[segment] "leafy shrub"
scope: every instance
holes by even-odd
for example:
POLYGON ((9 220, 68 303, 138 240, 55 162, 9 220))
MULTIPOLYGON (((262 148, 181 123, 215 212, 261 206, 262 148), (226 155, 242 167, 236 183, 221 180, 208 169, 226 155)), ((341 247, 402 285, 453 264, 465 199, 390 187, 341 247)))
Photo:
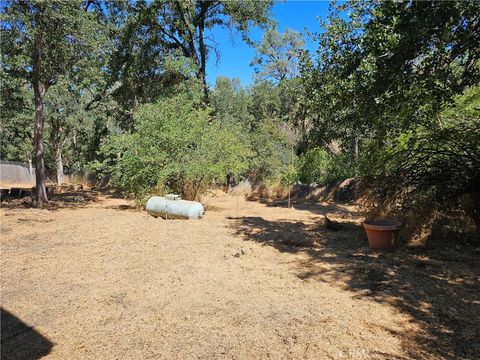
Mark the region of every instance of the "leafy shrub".
POLYGON ((457 98, 454 106, 445 110, 439 118, 438 126, 427 128, 419 128, 414 132, 406 133, 398 138, 396 146, 377 152, 378 159, 371 162, 378 167, 370 172, 374 175, 369 193, 370 205, 373 214, 394 216, 404 220, 408 227, 409 237, 415 237, 435 230, 452 229, 456 232, 468 231, 470 227, 480 234, 480 182, 480 88, 472 88, 464 96, 457 98))
POLYGON ((244 135, 244 140, 250 144, 253 154, 248 169, 248 173, 244 174, 252 183, 267 182, 281 182, 285 172, 290 163, 291 157, 290 153, 294 142, 289 136, 289 129, 281 114, 281 106, 282 102, 279 96, 278 87, 268 82, 258 82, 249 88, 242 88, 239 79, 231 79, 219 77, 210 97, 217 121, 223 124, 230 124, 241 128, 244 135))
POLYGON ((342 153, 338 154, 330 155, 330 161, 327 172, 327 176, 326 183, 331 183, 335 181, 355 177, 355 161, 349 155, 342 153))
POLYGON ((309 183, 326 184, 338 180, 345 179, 354 176, 352 161, 344 154, 331 154, 327 149, 316 147, 309 150, 301 156, 299 167, 299 180, 303 183, 311 184, 309 183))
POLYGON ((283 133, 275 121, 267 119, 263 119, 254 129, 249 132, 249 139, 254 156, 250 164, 250 177, 253 182, 257 182, 261 180, 266 180, 272 182, 280 181, 287 166, 289 166, 291 159, 291 152, 288 139, 285 133, 283 133))
POLYGON ((302 156, 300 160, 299 171, 299 180, 303 183, 325 183, 327 178, 327 170, 330 158, 330 156, 326 150, 321 148, 316 147, 309 150, 304 154, 302 156))
POLYGON ((157 103, 142 106, 134 116, 135 130, 131 133, 110 136, 102 145, 100 151, 104 157, 104 161, 93 164, 94 169, 110 174, 112 184, 131 196, 142 202, 151 194, 171 191, 181 194, 184 199, 197 199, 213 181, 222 181, 227 173, 238 174, 246 170, 252 152, 240 129, 232 125, 215 123, 209 115, 211 109, 199 107, 199 97, 186 93, 182 93, 157 103))

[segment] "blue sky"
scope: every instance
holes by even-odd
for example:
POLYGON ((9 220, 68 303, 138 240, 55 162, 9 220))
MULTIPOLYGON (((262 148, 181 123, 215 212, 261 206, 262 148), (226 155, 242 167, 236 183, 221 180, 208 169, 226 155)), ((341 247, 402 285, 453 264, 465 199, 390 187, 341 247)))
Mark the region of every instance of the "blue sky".
MULTIPOLYGON (((254 72, 250 64, 255 54, 254 50, 243 42, 239 34, 231 33, 229 30, 217 27, 212 30, 212 35, 217 43, 220 56, 218 63, 216 63, 215 54, 211 53, 209 61, 207 65, 207 81, 212 87, 215 83, 217 76, 239 77, 243 85, 247 85, 251 83, 254 72)), ((278 23, 278 31, 284 31, 286 27, 300 32, 304 32, 305 28, 311 32, 318 32, 320 29, 318 17, 325 19, 328 13, 329 1, 287 1, 285 2, 278 2, 274 5, 273 12, 273 16, 278 23)), ((262 39, 262 31, 259 29, 252 29, 250 35, 253 40, 258 41, 262 39)), ((306 38, 306 48, 312 50, 316 49, 316 45, 306 38)))

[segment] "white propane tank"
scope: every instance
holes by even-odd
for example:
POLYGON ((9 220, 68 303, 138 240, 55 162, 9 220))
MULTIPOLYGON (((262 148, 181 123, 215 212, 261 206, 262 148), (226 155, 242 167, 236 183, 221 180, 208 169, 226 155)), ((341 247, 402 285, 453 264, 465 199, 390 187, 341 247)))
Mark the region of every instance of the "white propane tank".
POLYGON ((204 208, 202 204, 194 201, 180 200, 178 195, 169 194, 164 197, 154 196, 147 201, 146 210, 149 214, 155 217, 161 217, 167 219, 200 219, 204 213, 204 208))

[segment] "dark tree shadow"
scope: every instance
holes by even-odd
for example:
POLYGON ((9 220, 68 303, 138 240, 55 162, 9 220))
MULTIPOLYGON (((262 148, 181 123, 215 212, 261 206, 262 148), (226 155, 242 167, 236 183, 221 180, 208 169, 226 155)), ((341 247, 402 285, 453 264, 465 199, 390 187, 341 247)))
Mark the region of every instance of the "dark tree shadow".
POLYGON ((104 207, 107 209, 120 210, 126 211, 128 210, 135 211, 139 209, 134 206, 129 204, 122 204, 120 205, 116 205, 108 206, 104 207))
MULTIPOLYGON (((124 197, 119 193, 107 189, 105 190, 84 190, 70 191, 62 193, 50 195, 48 203, 44 204, 42 208, 53 211, 63 209, 76 209, 85 207, 97 203, 100 195, 106 198, 121 199, 124 197)), ((11 197, 6 201, 2 202, 1 207, 7 210, 26 208, 37 208, 34 197, 31 193, 26 193, 20 197, 11 197)), ((134 207, 129 205, 120 205, 116 208, 119 210, 127 210, 134 209, 134 207)))
POLYGON ((54 344, 48 339, 36 331, 33 327, 26 324, 14 315, 1 307, 1 360, 29 360, 38 359, 50 353, 51 349, 54 344))
MULTIPOLYGON (((297 273, 300 278, 322 281, 356 292, 358 297, 370 297, 376 301, 389 304, 412 317, 416 323, 420 325, 421 332, 397 334, 402 340, 404 348, 408 355, 416 359, 436 358, 459 359, 480 359, 480 342, 478 338, 480 331, 480 258, 478 249, 467 247, 458 247, 454 244, 439 249, 402 247, 391 253, 382 253, 371 250, 368 246, 368 242, 361 226, 352 222, 343 221, 341 230, 337 232, 327 230, 323 224, 311 225, 300 222, 276 221, 269 221, 259 217, 248 217, 234 220, 236 232, 246 240, 254 241, 287 253, 304 252, 307 256, 307 260, 297 260, 297 273)), ((323 213, 320 208, 317 213, 323 213)))
MULTIPOLYGON (((348 203, 330 202, 326 202, 320 203, 317 201, 312 200, 312 201, 299 200, 295 198, 291 198, 291 206, 298 210, 305 210, 310 212, 314 214, 321 215, 334 214, 337 216, 343 217, 358 216, 358 212, 353 212, 347 208, 348 203)), ((251 195, 246 198, 250 201, 254 201, 259 202, 269 207, 288 208, 288 199, 271 199, 263 197, 256 197, 251 195)))

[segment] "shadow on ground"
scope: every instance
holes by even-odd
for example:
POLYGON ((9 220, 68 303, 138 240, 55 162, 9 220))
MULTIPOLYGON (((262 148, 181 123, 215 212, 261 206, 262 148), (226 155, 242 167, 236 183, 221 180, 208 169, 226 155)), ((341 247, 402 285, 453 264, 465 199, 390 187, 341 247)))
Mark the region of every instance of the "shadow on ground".
MULTIPOLYGON (((291 206, 298 210, 305 210, 310 212, 314 214, 323 215, 327 214, 339 216, 344 218, 355 215, 358 216, 358 212, 353 212, 348 208, 348 204, 337 203, 329 202, 323 202, 321 203, 313 201, 306 201, 300 200, 293 198, 291 201, 291 206)), ((288 200, 284 199, 271 199, 260 197, 250 196, 246 198, 251 201, 255 201, 264 204, 269 207, 288 208, 288 200)))
POLYGON ((121 204, 119 205, 106 206, 105 208, 107 209, 120 210, 133 210, 135 211, 139 209, 134 206, 135 205, 125 204, 121 204))
MULTIPOLYGON (((411 316, 412 320, 420 326, 421 331, 413 333, 395 334, 401 338, 406 353, 414 359, 446 358, 451 359, 480 359, 480 343, 477 338, 480 331, 480 261, 479 250, 471 247, 458 248, 453 244, 437 249, 403 247, 392 253, 379 253, 369 249, 367 240, 360 225, 344 220, 342 230, 336 232, 326 229, 323 224, 311 225, 302 222, 270 221, 260 217, 246 217, 234 220, 236 232, 246 240, 254 241, 288 253, 304 252, 307 256, 305 260, 298 260, 297 274, 300 278, 327 282, 355 292, 358 297, 371 297, 376 301, 389 304, 411 316)), ((313 212, 317 214, 333 214, 320 205, 313 212)))
POLYGON ((48 339, 36 331, 33 327, 26 324, 14 315, 1 307, 1 360, 29 360, 38 359, 50 353, 50 351, 54 344, 48 339))
MULTIPOLYGON (((121 194, 117 192, 106 190, 80 190, 76 191, 71 191, 63 193, 50 195, 48 203, 43 204, 42 208, 48 210, 75 209, 85 207, 93 204, 99 201, 99 197, 121 199, 123 198, 121 194)), ((7 201, 2 202, 1 207, 7 210, 27 208, 38 208, 34 199, 30 194, 20 197, 9 197, 7 201)), ((134 207, 129 205, 119 205, 111 208, 119 210, 127 210, 134 209, 134 207)))

